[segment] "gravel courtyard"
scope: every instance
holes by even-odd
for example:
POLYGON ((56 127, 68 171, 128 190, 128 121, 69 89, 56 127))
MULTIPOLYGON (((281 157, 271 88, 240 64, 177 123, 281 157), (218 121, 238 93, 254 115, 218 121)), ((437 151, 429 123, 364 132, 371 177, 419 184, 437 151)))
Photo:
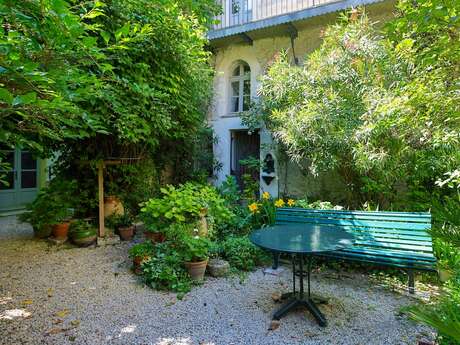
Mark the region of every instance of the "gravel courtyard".
POLYGON ((208 278, 202 286, 194 288, 181 302, 172 294, 157 292, 143 286, 137 277, 131 273, 127 251, 129 247, 127 243, 103 248, 59 249, 32 238, 32 230, 27 226, 17 224, 14 217, 0 218, 0 344, 155 344, 160 345, 283 344, 416 344, 417 337, 432 337, 431 330, 415 324, 398 315, 399 308, 412 302, 409 297, 391 292, 370 283, 365 275, 357 274, 335 275, 329 271, 313 275, 313 290, 332 299, 329 304, 320 307, 329 321, 329 326, 323 329, 316 325, 311 316, 303 311, 292 313, 282 319, 279 329, 268 330, 272 311, 280 306, 271 299, 272 293, 290 290, 290 273, 287 268, 281 276, 264 275, 262 269, 252 273, 241 284, 237 277, 222 279, 208 278))

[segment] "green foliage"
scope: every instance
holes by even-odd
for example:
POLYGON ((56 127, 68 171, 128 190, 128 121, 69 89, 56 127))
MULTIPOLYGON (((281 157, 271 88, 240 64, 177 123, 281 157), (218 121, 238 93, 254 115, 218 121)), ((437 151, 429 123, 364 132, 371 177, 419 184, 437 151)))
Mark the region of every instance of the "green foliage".
POLYGON ((231 266, 239 270, 246 271, 252 271, 259 265, 268 261, 269 257, 267 253, 263 251, 259 248, 252 244, 247 236, 239 237, 230 236, 222 242, 222 254, 225 259, 228 260, 231 266))
POLYGON ((425 1, 402 1, 400 6, 401 16, 393 22, 384 36, 376 30, 364 14, 355 20, 344 15, 340 23, 327 27, 321 47, 308 56, 303 66, 291 66, 287 54, 281 53, 262 79, 261 102, 244 117, 248 125, 259 126, 261 121, 269 128, 292 160, 302 163, 308 162, 308 171, 314 175, 337 171, 347 187, 347 206, 357 208, 367 200, 386 209, 391 208, 417 210, 429 208, 436 180, 446 172, 456 169, 460 164, 459 84, 451 81, 458 79, 459 72, 458 63, 458 43, 459 3, 454 1, 425 1))
POLYGON ((169 185, 161 189, 162 197, 151 199, 144 204, 141 210, 141 215, 145 223, 146 227, 149 231, 161 231, 173 223, 185 223, 189 224, 197 221, 201 215, 207 215, 218 227, 220 223, 228 222, 233 216, 232 212, 227 208, 225 201, 219 194, 216 188, 211 186, 192 183, 186 183, 177 187, 169 185))
POLYGON ((53 179, 48 186, 40 191, 36 199, 26 207, 27 212, 20 215, 19 219, 24 222, 29 222, 33 227, 36 232, 40 233, 41 231, 49 229, 49 225, 57 224, 70 218, 73 213, 78 214, 79 199, 78 194, 78 189, 76 181, 66 181, 58 179, 53 179), (71 209, 75 209, 77 212, 71 212, 71 209))
POLYGON ((206 260, 209 256, 209 251, 211 247, 211 241, 207 238, 196 236, 185 236, 181 239, 181 243, 179 244, 180 252, 186 262, 197 262, 206 260))
POLYGON ((328 201, 322 201, 318 200, 313 202, 310 202, 306 199, 300 199, 295 201, 295 206, 307 209, 314 209, 335 210, 342 210, 343 208, 342 206, 336 205, 328 201))
POLYGON ((208 97, 212 72, 208 63, 209 53, 204 50, 206 25, 216 6, 212 1, 186 2, 172 0, 150 1, 115 0, 108 2, 84 2, 75 7, 69 0, 25 1, 3 1, 0 6, 2 16, 1 49, 0 100, 4 120, 0 140, 11 145, 23 144, 43 152, 53 144, 83 140, 87 142, 86 150, 96 155, 115 156, 121 146, 156 149, 162 141, 184 140, 192 135, 203 122, 203 105, 208 97))
POLYGON ((130 258, 134 259, 135 257, 139 257, 146 258, 151 256, 154 252, 154 247, 151 241, 149 241, 151 240, 136 244, 131 247, 128 252, 130 258))
POLYGON ((143 278, 146 284, 155 289, 160 290, 164 290, 177 292, 181 295, 191 290, 191 281, 189 276, 183 266, 183 258, 177 251, 172 244, 168 242, 163 242, 165 243, 156 244, 153 255, 151 256, 149 260, 144 261, 141 266, 143 278))
POLYGON ((123 227, 129 227, 133 225, 133 217, 128 213, 130 212, 126 212, 123 214, 114 214, 108 217, 107 217, 105 222, 108 228, 115 229, 117 229, 123 227))
POLYGON ((445 292, 435 305, 415 306, 407 308, 405 311, 412 319, 430 326, 438 331, 438 343, 441 345, 454 345, 460 343, 460 282, 458 281, 445 288, 445 292))
POLYGON ((460 273, 460 249, 454 245, 439 238, 433 238, 433 247, 437 260, 438 267, 445 269, 455 270, 460 273))

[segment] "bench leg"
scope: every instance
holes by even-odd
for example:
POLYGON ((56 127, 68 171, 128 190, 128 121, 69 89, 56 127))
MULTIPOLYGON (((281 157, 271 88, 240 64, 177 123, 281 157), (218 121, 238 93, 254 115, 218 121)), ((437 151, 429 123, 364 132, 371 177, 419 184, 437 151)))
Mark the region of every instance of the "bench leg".
POLYGON ((412 270, 408 270, 408 287, 410 295, 415 293, 415 278, 414 271, 412 270))
POLYGON ((279 260, 280 254, 277 252, 273 252, 273 262, 272 269, 276 270, 279 266, 279 260))

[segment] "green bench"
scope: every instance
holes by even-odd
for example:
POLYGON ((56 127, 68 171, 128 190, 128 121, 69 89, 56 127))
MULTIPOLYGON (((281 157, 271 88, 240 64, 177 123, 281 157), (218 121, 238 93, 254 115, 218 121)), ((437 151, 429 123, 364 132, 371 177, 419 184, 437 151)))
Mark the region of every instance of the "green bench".
MULTIPOLYGON (((353 246, 342 250, 321 254, 321 257, 336 259, 357 261, 366 263, 400 268, 407 271, 409 290, 413 294, 415 290, 414 271, 435 271, 436 265, 436 260, 433 254, 432 241, 429 231, 431 227, 431 217, 430 213, 364 211, 317 210, 297 208, 278 208, 276 212, 276 225, 285 225, 295 223, 318 224, 341 228, 353 234, 355 238, 353 246)), ((278 267, 279 254, 274 254, 274 268, 278 267)))

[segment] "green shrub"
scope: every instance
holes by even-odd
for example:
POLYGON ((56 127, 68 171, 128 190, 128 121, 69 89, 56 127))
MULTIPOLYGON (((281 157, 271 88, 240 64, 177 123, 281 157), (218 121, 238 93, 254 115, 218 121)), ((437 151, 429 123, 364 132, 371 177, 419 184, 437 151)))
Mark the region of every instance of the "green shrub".
POLYGON ((170 242, 163 242, 155 246, 154 253, 150 259, 142 263, 142 275, 145 283, 149 286, 157 290, 161 290, 172 291, 180 293, 180 296, 190 291, 191 287, 191 280, 183 265, 183 258, 170 242))
POLYGON ((184 260, 188 262, 196 262, 206 260, 209 256, 209 251, 211 247, 211 242, 206 238, 195 236, 184 236, 181 240, 179 247, 180 253, 184 260))
POLYGON ((144 221, 146 228, 150 231, 162 231, 173 223, 184 223, 188 224, 197 222, 201 214, 205 213, 210 223, 218 225, 230 221, 234 216, 227 206, 225 201, 219 194, 216 188, 212 186, 193 183, 188 182, 177 187, 169 185, 161 189, 162 197, 148 200, 141 209, 141 216, 144 221))
POLYGON ((222 244, 222 254, 225 259, 228 260, 231 266, 239 270, 248 271, 254 270, 258 266, 266 262, 270 259, 267 253, 252 244, 247 236, 239 237, 230 236, 222 244))
POLYGON ((141 257, 147 257, 153 255, 154 251, 154 247, 151 241, 149 240, 135 245, 134 245, 129 249, 128 253, 130 258, 141 257))
POLYGON ((19 216, 20 221, 31 223, 35 233, 39 237, 48 237, 51 233, 51 225, 59 223, 69 218, 72 214, 71 208, 77 208, 79 203, 78 190, 76 181, 68 181, 56 178, 51 181, 49 185, 41 190, 38 194, 37 198, 31 203, 26 206, 27 211, 19 216))
POLYGON ((436 329, 438 333, 438 344, 443 345, 455 345, 460 344, 460 278, 458 275, 446 288, 441 298, 433 305, 414 306, 412 307, 406 308, 405 312, 414 320, 428 325, 436 329))

